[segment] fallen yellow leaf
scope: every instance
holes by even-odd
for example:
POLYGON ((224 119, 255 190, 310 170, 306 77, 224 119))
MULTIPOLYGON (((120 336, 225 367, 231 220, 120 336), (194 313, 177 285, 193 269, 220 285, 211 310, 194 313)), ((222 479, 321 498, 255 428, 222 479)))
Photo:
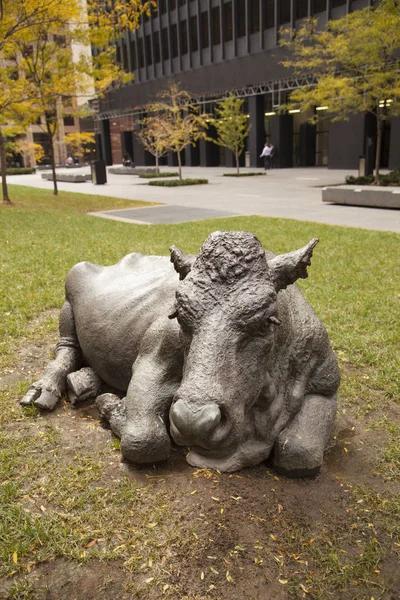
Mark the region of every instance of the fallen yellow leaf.
POLYGON ((211 572, 213 572, 213 573, 218 575, 219 573, 215 568, 211 567, 210 568, 211 572))
POLYGON ((18 555, 16 551, 13 553, 13 557, 12 557, 14 564, 17 564, 18 562, 18 555))

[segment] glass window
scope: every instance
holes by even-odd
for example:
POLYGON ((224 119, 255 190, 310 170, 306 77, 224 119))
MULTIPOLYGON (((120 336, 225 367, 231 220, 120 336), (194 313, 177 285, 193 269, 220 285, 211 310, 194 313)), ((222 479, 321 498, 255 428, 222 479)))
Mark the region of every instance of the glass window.
POLYGON ((123 67, 126 72, 129 72, 129 68, 128 51, 128 47, 126 42, 123 42, 122 45, 122 51, 123 67))
POLYGON ((53 36, 53 40, 58 46, 62 47, 66 47, 66 37, 62 35, 55 35, 53 36))
POLYGON ((308 0, 297 0, 296 3, 296 19, 302 19, 308 17, 308 0))
POLYGON ((220 38, 220 8, 219 6, 212 8, 211 15, 211 21, 212 31, 213 45, 221 44, 220 43, 221 39, 220 38))
POLYGON ((68 115, 63 117, 64 126, 74 126, 75 124, 75 120, 73 116, 68 115))
POLYGON ((202 44, 202 48, 206 48, 209 47, 209 37, 208 16, 208 12, 206 11, 201 13, 201 32, 202 44))
POLYGON ((326 0, 313 0, 312 5, 312 13, 315 14, 323 12, 327 11, 326 10, 327 3, 326 0))
POLYGON ((246 35, 246 1, 244 0, 237 0, 237 33, 238 37, 242 37, 246 35))
POLYGON ((249 6, 250 28, 250 33, 255 33, 260 31, 260 5, 259 0, 249 0, 249 6))
POLYGON ((264 15, 264 29, 274 28, 275 24, 275 4, 274 0, 265 0, 264 15))
POLYGON ((143 38, 138 38, 138 58, 139 68, 143 68, 144 66, 144 55, 143 38))
POLYGON ((190 31, 189 36, 190 34, 191 47, 192 51, 197 51, 198 49, 198 41, 197 20, 197 15, 195 15, 190 17, 190 31))
POLYGON ((160 42, 159 31, 157 31, 153 33, 154 48, 154 62, 157 63, 161 61, 160 46, 160 42))
POLYGON ((163 55, 163 59, 165 60, 169 59, 169 51, 168 36, 168 32, 167 28, 163 28, 161 32, 162 51, 163 55))
POLYGON ((184 6, 186 4, 186 0, 179 0, 179 6, 184 6))
POLYGON ((152 53, 151 42, 151 37, 150 35, 146 35, 145 37, 145 41, 146 55, 147 64, 150 65, 153 63, 152 53))
POLYGON ((232 40, 233 35, 232 18, 233 13, 232 12, 232 3, 231 1, 224 4, 223 10, 224 8, 224 17, 223 21, 224 31, 224 41, 228 41, 232 40))
POLYGON ((176 24, 172 24, 170 29, 171 41, 171 52, 172 58, 174 58, 178 56, 178 52, 177 33, 177 26, 176 24))
POLYGON ((170 10, 174 10, 176 7, 176 0, 169 0, 169 8, 170 10))
POLYGON ((116 48, 116 62, 118 65, 122 65, 121 49, 119 45, 117 45, 116 48))
POLYGON ((279 5, 279 24, 281 25, 290 22, 291 18, 290 4, 290 0, 280 0, 279 5))
POLYGON ((332 0, 332 8, 338 7, 346 4, 346 0, 332 0))
POLYGON ((181 54, 187 54, 188 52, 188 46, 187 25, 187 20, 185 19, 180 22, 180 28, 181 48, 181 54))
POLYGON ((130 55, 131 67, 132 71, 134 71, 137 67, 136 49, 136 45, 134 41, 130 41, 129 48, 130 55))
POLYGON ((167 9, 166 0, 158 0, 158 2, 157 4, 159 13, 164 14, 166 13, 167 9))

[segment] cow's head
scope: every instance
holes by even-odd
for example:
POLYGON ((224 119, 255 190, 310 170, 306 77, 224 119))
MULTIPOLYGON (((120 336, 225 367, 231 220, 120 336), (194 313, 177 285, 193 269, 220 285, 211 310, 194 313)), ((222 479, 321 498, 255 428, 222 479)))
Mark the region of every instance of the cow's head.
POLYGON ((259 241, 254 235, 246 232, 214 232, 205 241, 197 258, 186 256, 175 247, 171 247, 171 259, 182 280, 177 289, 175 309, 169 317, 178 319, 185 356, 184 368, 181 385, 174 399, 170 412, 171 434, 177 444, 191 447, 198 454, 212 458, 228 457, 234 453, 243 437, 243 431, 248 414, 256 404, 268 382, 268 361, 280 323, 277 312, 277 293, 300 278, 306 278, 313 249, 318 240, 314 239, 301 250, 268 258, 259 241))

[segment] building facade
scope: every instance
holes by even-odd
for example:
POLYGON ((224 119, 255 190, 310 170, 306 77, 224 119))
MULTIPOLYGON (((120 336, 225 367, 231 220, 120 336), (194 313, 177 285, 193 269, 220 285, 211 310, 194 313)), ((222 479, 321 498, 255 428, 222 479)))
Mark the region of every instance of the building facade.
MULTIPOLYGON (((153 165, 153 158, 143 150, 135 135, 143 105, 153 100, 158 91, 172 78, 193 95, 201 111, 208 112, 215 102, 231 91, 245 100, 245 107, 252 126, 246 146, 251 167, 261 166, 259 155, 266 140, 271 141, 276 148, 275 167, 314 166, 355 169, 360 155, 368 153, 376 137, 374 116, 357 115, 344 122, 331 122, 326 107, 316 107, 320 117, 316 125, 309 124, 310 115, 297 112, 280 113, 279 109, 293 89, 313 82, 290 76, 290 72, 280 64, 283 54, 278 44, 280 27, 293 27, 309 16, 315 16, 321 28, 330 19, 340 18, 349 12, 368 6, 372 0, 158 0, 158 6, 149 17, 144 17, 138 30, 127 35, 117 46, 117 59, 126 71, 134 74, 134 81, 111 92, 100 102, 97 120, 97 151, 109 164, 122 163, 123 152, 128 152, 136 164, 153 165)), ((233 154, 209 142, 201 140, 196 147, 188 147, 183 158, 187 166, 233 166, 233 154)), ((382 167, 397 167, 400 161, 400 119, 394 119, 386 126, 383 137, 382 167)), ((168 156, 168 164, 174 164, 174 156, 168 156)))

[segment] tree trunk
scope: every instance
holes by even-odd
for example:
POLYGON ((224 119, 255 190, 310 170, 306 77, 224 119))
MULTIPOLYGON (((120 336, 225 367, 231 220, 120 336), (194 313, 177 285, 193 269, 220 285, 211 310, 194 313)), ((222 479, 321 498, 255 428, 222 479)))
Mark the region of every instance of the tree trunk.
POLYGON ((0 161, 1 167, 2 189, 3 203, 6 204, 11 205, 12 203, 10 199, 8 194, 8 190, 6 178, 7 166, 6 155, 5 151, 4 138, 0 130, 0 161))
POLYGON ((381 108, 377 107, 377 112, 376 116, 377 122, 377 137, 376 146, 375 169, 375 177, 374 184, 380 185, 380 169, 381 153, 382 131, 382 121, 380 113, 380 109, 381 108))
POLYGON ((235 152, 236 165, 237 173, 238 175, 239 173, 239 156, 238 152, 235 152))
POLYGON ((178 162, 179 172, 179 179, 182 180, 182 172, 181 159, 181 155, 179 150, 177 153, 178 162))
POLYGON ((156 163, 156 174, 159 174, 159 158, 158 153, 155 157, 156 163))
POLYGON ((49 127, 48 126, 47 131, 48 137, 50 145, 50 155, 52 172, 53 180, 53 193, 54 195, 58 195, 58 189, 56 177, 56 168, 55 161, 54 148, 54 144, 53 135, 49 127))

